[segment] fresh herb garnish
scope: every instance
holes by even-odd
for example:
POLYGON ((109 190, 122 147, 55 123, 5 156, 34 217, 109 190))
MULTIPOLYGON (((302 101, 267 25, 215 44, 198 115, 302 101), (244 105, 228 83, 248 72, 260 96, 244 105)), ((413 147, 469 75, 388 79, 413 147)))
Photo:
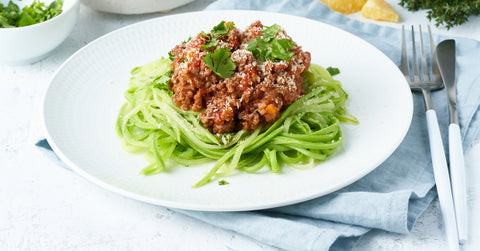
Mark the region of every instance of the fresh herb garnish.
POLYGON ((332 67, 327 67, 326 70, 328 71, 331 76, 332 76, 336 75, 340 73, 340 70, 339 69, 335 67, 336 68, 332 67))
POLYGON ((235 27, 234 23, 232 22, 225 23, 225 21, 221 21, 216 27, 215 25, 211 31, 211 34, 212 36, 217 35, 226 35, 231 30, 235 27))
POLYGON ((272 26, 265 26, 266 28, 263 32, 263 39, 267 42, 271 42, 276 36, 279 31, 280 31, 281 27, 281 26, 277 24, 273 24, 272 26))
POLYGON ((170 77, 172 72, 170 71, 156 78, 152 81, 153 86, 156 88, 165 90, 170 91, 168 87, 169 82, 170 84, 171 77, 170 77))
POLYGON ((170 60, 173 61, 174 61, 175 55, 172 54, 170 50, 168 53, 168 55, 170 60))
POLYGON ((208 39, 206 44, 201 45, 201 48, 209 53, 202 60, 215 74, 223 78, 228 78, 232 76, 236 68, 235 64, 230 57, 231 51, 227 48, 220 48, 216 49, 211 53, 212 49, 216 47, 228 32, 235 28, 235 24, 233 22, 229 22, 221 21, 219 24, 213 27, 209 35, 202 31, 199 35, 208 39))
POLYGON ((271 46, 272 49, 270 54, 270 58, 275 60, 276 59, 280 59, 288 61, 289 60, 294 56, 294 52, 290 51, 289 50, 293 48, 293 46, 294 42, 288 39, 276 39, 272 41, 271 46))
POLYGON ((184 44, 188 43, 192 38, 191 36, 186 40, 181 42, 184 44))
POLYGON ((253 56, 256 58, 261 60, 262 61, 267 61, 267 54, 269 51, 269 45, 266 41, 259 37, 259 38, 254 39, 250 40, 248 45, 247 48, 248 51, 252 52, 253 56))
POLYGON ((62 0, 58 0, 54 1, 47 6, 43 3, 36 0, 32 4, 26 6, 21 9, 16 4, 11 1, 5 6, 0 3, 0 28, 10 28, 27 26, 43 22, 48 20, 58 15, 62 12, 62 8, 63 4, 62 0))
POLYGON ((218 180, 218 185, 226 185, 230 183, 224 180, 220 180, 219 182, 218 180))
POLYGON ((228 78, 232 76, 236 68, 235 64, 230 57, 231 53, 232 54, 228 48, 217 48, 213 53, 209 53, 204 57, 202 61, 217 75, 223 78, 228 78))
POLYGON ((288 61, 294 56, 294 52, 290 51, 293 48, 294 42, 288 39, 275 39, 276 35, 280 31, 281 27, 275 24, 271 26, 266 26, 266 28, 263 32, 263 36, 251 40, 247 46, 247 50, 251 52, 257 59, 264 62, 270 60, 276 62, 282 60, 288 61))
POLYGON ((201 45, 202 50, 208 51, 213 48, 217 46, 220 41, 222 40, 222 36, 223 36, 227 35, 229 31, 235 28, 235 24, 233 22, 229 22, 221 21, 218 25, 214 26, 210 32, 210 34, 206 34, 203 30, 200 34, 200 36, 207 38, 208 43, 201 45))
POLYGON ((207 51, 212 48, 213 48, 218 45, 219 41, 216 37, 211 37, 210 39, 209 37, 209 42, 205 44, 202 44, 201 47, 203 50, 207 51))

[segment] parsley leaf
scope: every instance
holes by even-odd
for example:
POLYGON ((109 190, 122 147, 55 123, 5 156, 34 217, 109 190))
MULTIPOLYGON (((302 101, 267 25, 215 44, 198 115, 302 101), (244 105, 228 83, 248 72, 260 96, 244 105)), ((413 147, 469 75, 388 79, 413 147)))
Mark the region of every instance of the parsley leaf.
POLYGON ((171 51, 168 52, 169 58, 171 61, 174 61, 175 55, 172 54, 171 51))
POLYGON ((230 22, 226 23, 225 21, 221 21, 218 25, 214 26, 212 30, 211 29, 211 34, 214 35, 224 35, 229 34, 227 33, 235 27, 235 26, 233 22, 230 22))
POLYGON ((247 48, 248 51, 252 52, 253 56, 259 60, 264 62, 268 60, 275 61, 285 60, 286 61, 290 60, 294 56, 294 52, 290 51, 293 48, 294 42, 288 39, 275 39, 276 35, 280 31, 281 27, 275 23, 274 25, 267 27, 263 32, 263 36, 251 40, 248 45, 247 48))
POLYGON ((224 180, 220 180, 219 182, 218 180, 218 185, 226 185, 230 183, 224 180))
POLYGON ((208 43, 201 45, 201 48, 206 51, 210 50, 212 48, 216 47, 222 39, 221 35, 222 36, 227 35, 229 31, 235 28, 235 24, 233 22, 229 22, 221 21, 218 25, 214 26, 211 31, 209 35, 202 31, 200 34, 200 36, 207 38, 208 43))
POLYGON ((230 57, 231 53, 232 54, 228 48, 220 48, 211 53, 207 54, 202 61, 217 75, 223 78, 228 78, 232 76, 236 68, 235 64, 230 57))
POLYGON ((225 21, 221 21, 218 25, 214 26, 212 30, 211 31, 212 34, 225 35, 228 33, 227 28, 225 26, 225 21))
POLYGON ((166 90, 170 90, 168 88, 168 84, 169 84, 171 77, 170 79, 171 72, 168 72, 154 79, 151 84, 152 84, 157 88, 166 90))
POLYGON ((263 61, 267 61, 270 54, 271 49, 269 43, 268 43, 264 40, 261 38, 257 38, 254 40, 252 39, 249 43, 247 47, 247 50, 252 52, 253 56, 263 61))
POLYGON ((272 41, 271 46, 272 51, 271 49, 270 59, 273 60, 279 59, 288 61, 289 60, 294 56, 294 52, 288 51, 293 48, 293 42, 288 39, 276 39, 272 41))
POLYGON ((337 68, 331 67, 327 67, 327 69, 326 69, 329 73, 332 77, 333 76, 336 75, 340 73, 340 70, 337 68))
POLYGON ((219 41, 216 37, 214 37, 210 38, 210 40, 207 44, 203 44, 202 43, 201 48, 206 51, 218 45, 219 41))
POLYGON ((185 44, 189 42, 192 38, 191 35, 188 39, 183 41, 182 43, 185 44))
POLYGON ((280 31, 281 27, 281 26, 277 24, 273 24, 272 26, 265 26, 266 28, 263 32, 263 37, 265 41, 270 42, 274 39, 279 31, 280 31))

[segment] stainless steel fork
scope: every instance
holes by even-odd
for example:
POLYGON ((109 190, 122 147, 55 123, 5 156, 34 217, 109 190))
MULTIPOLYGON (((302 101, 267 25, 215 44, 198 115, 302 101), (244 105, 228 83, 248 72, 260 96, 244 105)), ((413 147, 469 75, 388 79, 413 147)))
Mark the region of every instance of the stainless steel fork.
POLYGON ((448 245, 450 250, 459 250, 459 246, 457 230, 457 226, 447 163, 440 131, 436 114, 431 97, 431 91, 443 88, 444 86, 436 63, 435 54, 435 44, 432 37, 430 27, 428 27, 430 55, 428 61, 424 47, 421 26, 419 28, 420 51, 421 51, 420 59, 418 59, 416 51, 415 34, 413 25, 411 29, 412 51, 412 56, 413 70, 410 66, 407 51, 407 46, 405 32, 405 27, 402 27, 402 45, 401 64, 400 68, 413 91, 421 91, 424 98, 425 104, 430 149, 434 174, 440 205, 448 245))

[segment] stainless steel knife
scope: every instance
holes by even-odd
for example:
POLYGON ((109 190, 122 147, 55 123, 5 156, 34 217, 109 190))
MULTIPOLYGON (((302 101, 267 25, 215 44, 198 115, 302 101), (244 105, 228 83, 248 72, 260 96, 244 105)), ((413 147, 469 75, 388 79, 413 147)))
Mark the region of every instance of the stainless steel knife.
POLYGON ((449 156, 450 172, 455 211, 457 223, 458 235, 460 244, 464 243, 467 238, 467 207, 465 169, 463 149, 457 110, 455 76, 455 40, 444 40, 436 47, 436 56, 438 65, 443 81, 445 85, 448 99, 449 115, 449 156))

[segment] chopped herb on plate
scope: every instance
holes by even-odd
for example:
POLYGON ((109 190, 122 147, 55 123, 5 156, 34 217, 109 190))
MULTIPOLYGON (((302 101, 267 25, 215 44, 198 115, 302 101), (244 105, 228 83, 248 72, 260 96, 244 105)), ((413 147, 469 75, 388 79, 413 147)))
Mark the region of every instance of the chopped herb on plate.
POLYGON ((219 183, 217 184, 222 185, 226 185, 230 183, 224 180, 221 180, 217 182, 219 183))
POLYGON ((326 69, 329 73, 332 77, 333 76, 336 75, 340 73, 340 70, 338 68, 334 67, 327 67, 326 69))

